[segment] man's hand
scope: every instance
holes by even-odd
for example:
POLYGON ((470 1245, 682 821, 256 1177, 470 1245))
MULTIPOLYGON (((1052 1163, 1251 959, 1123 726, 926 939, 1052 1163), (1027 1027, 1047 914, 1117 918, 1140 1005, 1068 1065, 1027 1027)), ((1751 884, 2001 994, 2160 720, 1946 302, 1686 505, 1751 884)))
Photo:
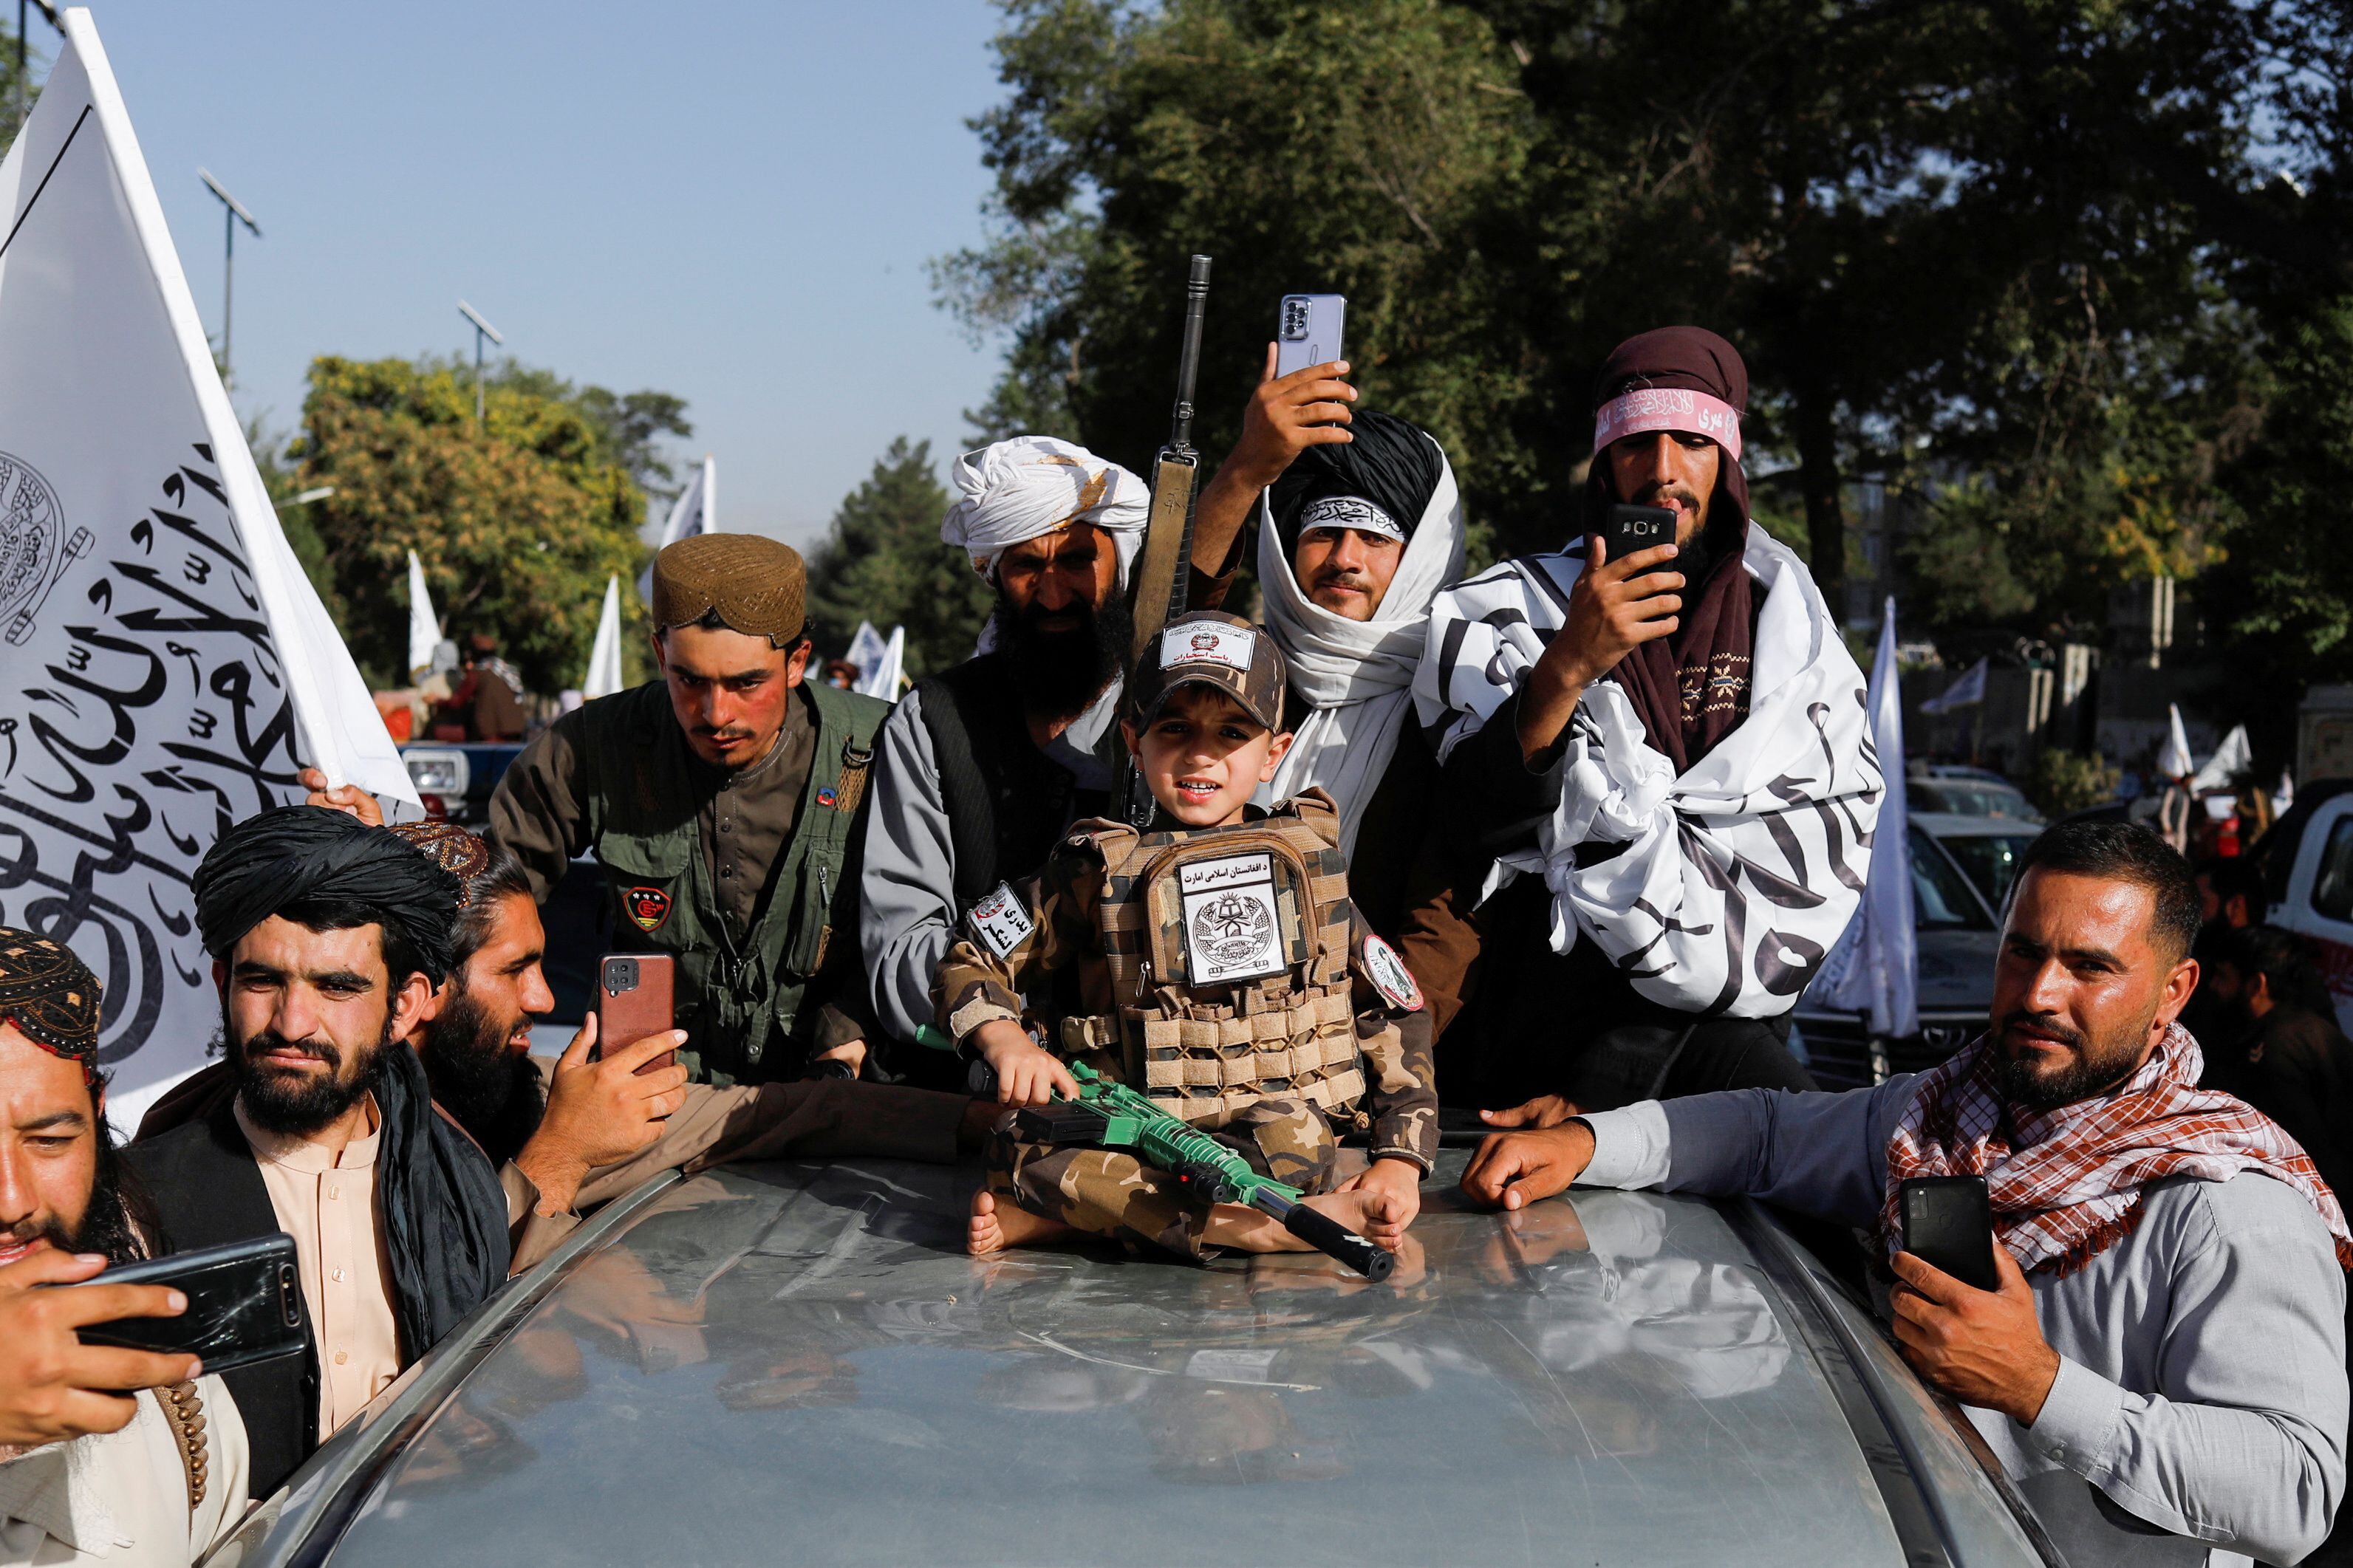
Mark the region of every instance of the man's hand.
POLYGON ((1275 481, 1311 446, 1352 442, 1350 405, 1359 395, 1344 378, 1350 368, 1346 361, 1327 362, 1276 378, 1277 348, 1269 343, 1261 382, 1245 407, 1240 437, 1200 494, 1196 510, 1194 566, 1208 574, 1221 567, 1238 532, 1246 525, 1261 492, 1275 481))
POLYGON ((309 792, 304 804, 343 811, 369 826, 379 826, 385 825, 381 805, 372 794, 354 785, 329 786, 324 773, 316 768, 304 768, 298 774, 298 782, 309 792))
POLYGON ((96 1285, 69 1289, 37 1289, 89 1280, 105 1267, 104 1258, 45 1248, 0 1269, 0 1447, 28 1447, 122 1429, 135 1415, 135 1400, 126 1392, 164 1385, 197 1376, 202 1363, 194 1356, 81 1344, 75 1329, 123 1318, 178 1316, 187 1306, 182 1291, 151 1285, 96 1285))
POLYGON ((974 1033, 971 1045, 995 1073, 997 1083, 997 1098, 999 1103, 1017 1106, 1034 1106, 1048 1103, 1055 1092, 1073 1100, 1080 1096, 1078 1084, 1059 1058, 1038 1046, 1018 1024, 1001 1017, 981 1025, 974 1033))
POLYGON ((1484 1140, 1466 1167, 1460 1184, 1463 1193, 1476 1204, 1513 1211, 1565 1190, 1588 1165, 1594 1152, 1594 1137, 1589 1126, 1582 1121, 1570 1121, 1556 1126, 1491 1135, 1484 1140))
POLYGON ((1546 1129, 1558 1126, 1580 1115, 1580 1107, 1556 1093, 1538 1096, 1513 1108, 1480 1111, 1480 1118, 1491 1126, 1502 1129, 1546 1129))
POLYGON ((2056 1377, 2061 1359, 2042 1337, 2031 1290, 2012 1255, 1997 1241, 1992 1250, 2000 1289, 1989 1293, 1967 1285, 1908 1253, 1898 1253, 1891 1265, 1901 1282, 1893 1294, 1894 1331, 1905 1358, 1926 1380, 1963 1404, 2000 1411, 2024 1426, 2032 1426, 2056 1377))
POLYGON ((557 1214, 570 1210, 580 1184, 591 1170, 626 1159, 658 1141, 663 1120, 681 1108, 686 1100, 687 1068, 678 1062, 640 1074, 637 1069, 664 1053, 684 1047, 686 1032, 673 1029, 649 1036, 594 1062, 587 1058, 599 1029, 596 1014, 589 1013, 551 1075, 546 1110, 539 1129, 516 1158, 516 1164, 538 1187, 542 1213, 557 1214))
POLYGON ((1620 562, 1609 561, 1602 538, 1589 537, 1588 564, 1573 585, 1564 625, 1531 671, 1522 695, 1518 731, 1525 757, 1532 759, 1556 741, 1586 687, 1613 670, 1635 647, 1670 635, 1678 628, 1684 577, 1671 567, 1677 547, 1664 544, 1634 552, 1620 562))
POLYGON ((814 1054, 811 1059, 815 1061, 838 1061, 845 1063, 849 1067, 852 1079, 860 1076, 869 1053, 868 1044, 861 1039, 843 1043, 814 1054))

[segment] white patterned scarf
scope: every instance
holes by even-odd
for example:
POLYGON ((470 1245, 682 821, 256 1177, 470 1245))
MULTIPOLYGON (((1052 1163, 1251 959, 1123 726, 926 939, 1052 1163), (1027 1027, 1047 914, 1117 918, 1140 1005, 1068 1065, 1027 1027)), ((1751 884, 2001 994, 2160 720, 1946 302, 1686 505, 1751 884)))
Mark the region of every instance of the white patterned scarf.
MULTIPOLYGON (((1553 894, 1552 946, 1566 952, 1581 933, 1609 957, 1641 996, 1703 1016, 1771 1017, 1788 1012, 1859 905, 1884 784, 1868 731, 1864 680, 1810 575, 1791 552, 1751 523, 1744 560, 1763 595, 1757 619, 1749 717, 1683 774, 1651 744, 1628 693, 1606 678, 1586 689, 1565 736, 1562 797, 1531 851, 1505 858, 1491 884, 1521 870, 1540 871, 1553 894)), ((1522 683, 1564 620, 1571 586, 1582 566, 1582 548, 1506 562, 1437 598, 1413 690, 1423 724, 1440 727, 1440 759, 1479 729, 1522 683)))

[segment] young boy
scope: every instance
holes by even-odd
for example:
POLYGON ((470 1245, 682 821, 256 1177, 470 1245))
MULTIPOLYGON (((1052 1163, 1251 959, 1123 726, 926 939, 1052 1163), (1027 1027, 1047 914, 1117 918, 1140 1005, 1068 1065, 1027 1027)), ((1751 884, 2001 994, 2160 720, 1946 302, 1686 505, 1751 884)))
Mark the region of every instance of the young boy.
MULTIPOLYGON (((1355 913, 1331 800, 1314 790, 1266 812, 1250 805, 1293 738, 1280 728, 1285 670, 1273 641, 1236 616, 1198 612, 1170 622, 1131 681, 1124 732, 1159 809, 1147 834, 1100 819, 1082 825, 1018 891, 1001 886, 972 909, 934 983, 939 1022, 963 1050, 989 1063, 1007 1105, 1034 1105, 1077 1091, 1066 1058, 1141 1089, 1172 1114, 1217 1136, 1264 1173, 1304 1191, 1309 1205, 1392 1251, 1419 1209, 1419 1186, 1436 1152, 1436 1111, 1428 1019, 1403 963, 1355 913), (1369 1171, 1337 1184, 1335 1126, 1371 1133, 1369 1171)), ((1243 1205, 1206 1205, 1128 1152, 1022 1142, 1007 1117, 991 1142, 968 1229, 974 1255, 1080 1232, 1140 1237, 1196 1258, 1211 1247, 1295 1251, 1305 1247, 1271 1217, 1243 1205)))

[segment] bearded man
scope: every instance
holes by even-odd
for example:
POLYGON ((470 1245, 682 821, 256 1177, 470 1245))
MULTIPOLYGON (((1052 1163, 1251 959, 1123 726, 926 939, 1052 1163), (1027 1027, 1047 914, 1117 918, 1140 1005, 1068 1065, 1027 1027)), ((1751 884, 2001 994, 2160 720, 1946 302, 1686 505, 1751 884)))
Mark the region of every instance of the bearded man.
POLYGON ((155 1203, 166 1251, 190 1250, 283 1231, 296 1239, 310 1352, 227 1373, 250 1436, 256 1495, 268 1496, 311 1451, 503 1283, 509 1267, 507 1202, 493 1165, 459 1126, 437 1110, 411 1040, 448 968, 460 883, 400 837, 341 813, 304 805, 269 810, 229 827, 213 845, 193 878, 197 922, 224 1002, 221 1047, 236 1092, 209 1114, 130 1146, 124 1157, 155 1203))
POLYGON ((175 1315, 186 1306, 183 1293, 159 1286, 105 1285, 100 1268, 145 1257, 146 1246, 102 1111, 106 1079, 97 1066, 100 991, 92 974, 68 948, 31 932, 0 927, 0 1561, 19 1564, 101 1560, 135 1568, 185 1568, 234 1530, 248 1503, 247 1436, 236 1405, 219 1375, 193 1375, 197 1358, 81 1344, 76 1329, 124 1317, 175 1315), (92 1279, 101 1282, 76 1289, 43 1289, 92 1279))
MULTIPOLYGON (((933 1019, 932 980, 967 910, 1039 867, 1071 823, 1111 810, 1122 758, 1116 723, 1132 631, 1131 566, 1143 542, 1149 489, 1134 474, 1066 441, 1022 436, 962 456, 953 476, 961 498, 944 517, 941 534, 996 591, 996 606, 973 659, 918 682, 882 724, 860 888, 861 940, 876 1018, 886 1036, 907 1044, 933 1019)), ((1217 510, 1205 491, 1195 531, 1187 601, 1198 609, 1223 602, 1246 507, 1217 510)), ((964 1069, 949 1054, 911 1050, 898 1053, 896 1068, 943 1081, 964 1069)))
POLYGON ((822 1060, 860 1070, 869 1035, 854 932, 858 828, 882 703, 809 679, 803 562, 792 548, 765 536, 708 532, 665 545, 651 566, 652 647, 661 678, 568 712, 524 749, 501 778, 490 804, 490 839, 517 857, 543 904, 577 856, 593 853, 602 868, 616 948, 670 954, 676 962, 678 1021, 689 1035, 681 1058, 697 1081, 754 1083, 798 1077, 822 1060))
POLYGON ((2293 1137, 2242 1100, 2198 1087, 2201 1049, 2177 1020, 2198 979, 2199 896, 2187 861, 2139 825, 2068 822, 2046 829, 2023 856, 1996 963, 1990 1031, 1936 1070, 1838 1095, 1744 1090, 1641 1104, 1485 1140, 1461 1184, 1476 1202, 1516 1209, 1570 1184, 1756 1196, 1844 1227, 1869 1228, 1894 1277, 1893 1332, 1915 1370, 1959 1402, 2073 1563, 2296 1563, 2326 1537, 2345 1482, 2344 1274, 2353 1250, 2340 1206, 2293 1137), (1903 1250, 1897 1200, 1909 1177, 1983 1176, 1993 1213, 1998 1291, 1976 1289, 1903 1250))
POLYGON ((1863 679, 1805 565, 1749 520, 1740 426, 1747 379, 1738 353, 1716 334, 1683 326, 1641 334, 1616 349, 1599 376, 1583 541, 1566 551, 1508 561, 1438 596, 1414 689, 1420 718, 1436 731, 1450 794, 1476 840, 1439 905, 1463 908, 1483 894, 1473 945, 1450 941, 1443 921, 1409 919, 1398 946, 1425 989, 1464 995, 1463 1011, 1440 1043, 1440 1073, 1451 1100, 1493 1107, 1536 1096, 1506 1119, 1556 1120, 1568 1110, 1718 1087, 1811 1087, 1786 1047, 1790 1009, 1859 905, 1883 784, 1865 724, 1863 679), (1601 539, 1610 506, 1652 504, 1674 513, 1676 541, 1609 560, 1601 539))
POLYGON ((1320 381, 1338 365, 1315 367, 1276 380, 1271 346, 1265 378, 1245 410, 1240 437, 1203 497, 1201 518, 1223 525, 1228 509, 1259 513, 1257 568, 1268 628, 1284 653, 1288 676, 1282 726, 1295 738, 1257 804, 1268 806, 1314 787, 1325 791, 1337 805, 1352 895, 1371 928, 1388 939, 1397 937, 1408 905, 1408 881, 1429 830, 1438 762, 1415 716, 1411 691, 1432 600, 1461 575, 1464 561, 1464 519, 1460 493, 1445 452, 1427 430, 1370 409, 1354 410, 1345 424, 1311 425, 1281 416, 1295 383, 1320 381))

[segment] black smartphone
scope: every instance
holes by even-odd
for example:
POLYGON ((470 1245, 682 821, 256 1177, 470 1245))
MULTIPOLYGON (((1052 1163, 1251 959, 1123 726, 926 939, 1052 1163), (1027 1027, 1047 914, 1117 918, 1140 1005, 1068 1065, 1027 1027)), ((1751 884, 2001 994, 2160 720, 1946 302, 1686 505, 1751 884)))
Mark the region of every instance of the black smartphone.
POLYGON ((1987 1182, 1978 1176, 1912 1177, 1900 1184, 1899 1203, 1905 1249, 1947 1274, 1976 1289, 1990 1291, 2000 1289, 1991 1248, 1995 1246, 1987 1182))
POLYGON ((77 1332, 83 1343, 197 1354, 209 1374, 303 1351, 306 1340, 294 1239, 283 1232, 109 1268, 84 1284, 146 1284, 175 1287, 187 1298, 186 1310, 177 1317, 121 1319, 81 1327, 77 1332))
POLYGON ((1618 563, 1635 552, 1675 542, 1677 513, 1670 508, 1618 503, 1611 506, 1603 534, 1608 563, 1618 563))

